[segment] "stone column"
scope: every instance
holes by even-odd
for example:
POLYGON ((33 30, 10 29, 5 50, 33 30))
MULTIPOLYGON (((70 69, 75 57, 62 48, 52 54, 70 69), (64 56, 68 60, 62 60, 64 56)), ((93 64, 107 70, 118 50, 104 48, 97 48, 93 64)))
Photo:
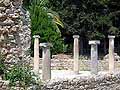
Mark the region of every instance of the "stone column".
POLYGON ((79 72, 79 35, 73 35, 74 41, 74 48, 73 52, 74 56, 74 71, 77 75, 79 72))
POLYGON ((115 65, 114 60, 115 60, 114 53, 114 40, 115 36, 108 36, 109 40, 109 72, 112 73, 114 72, 115 67, 114 63, 115 65))
POLYGON ((98 72, 98 48, 97 44, 100 44, 100 41, 94 40, 90 41, 89 40, 89 44, 91 45, 91 73, 93 74, 97 74, 98 72))
POLYGON ((42 51, 42 80, 44 81, 52 79, 51 78, 51 64, 50 51, 50 47, 52 47, 52 44, 48 43, 40 43, 40 47, 41 46, 43 50, 42 51))
POLYGON ((34 71, 34 72, 37 76, 39 73, 39 40, 40 36, 38 35, 33 36, 34 40, 35 38, 34 43, 34 69, 33 67, 34 71))

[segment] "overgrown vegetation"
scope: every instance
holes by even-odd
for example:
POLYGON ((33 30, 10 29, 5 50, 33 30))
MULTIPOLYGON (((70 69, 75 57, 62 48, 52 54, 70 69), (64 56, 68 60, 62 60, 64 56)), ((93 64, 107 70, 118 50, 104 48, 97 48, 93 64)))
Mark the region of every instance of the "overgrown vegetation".
POLYGON ((31 69, 30 65, 24 62, 26 61, 22 60, 19 61, 15 64, 7 65, 9 64, 5 63, 5 59, 4 54, 3 56, 1 52, 0 54, 0 76, 1 76, 3 80, 9 80, 10 83, 9 84, 12 90, 14 90, 14 87, 17 87, 15 86, 20 87, 25 89, 23 90, 27 90, 28 87, 33 86, 37 86, 35 87, 39 89, 36 90, 42 90, 40 89, 41 87, 41 82, 39 77, 35 75, 31 69))
POLYGON ((32 73, 30 71, 29 67, 23 67, 20 65, 14 65, 9 71, 5 73, 4 79, 7 80, 11 81, 10 82, 10 86, 14 86, 19 85, 20 87, 24 87, 25 88, 30 86, 31 85, 37 84, 34 82, 36 82, 33 77, 32 73))
POLYGON ((41 82, 39 77, 34 74, 31 70, 30 66, 29 65, 25 65, 24 61, 23 63, 18 63, 14 65, 10 68, 10 67, 5 69, 5 71, 3 75, 3 79, 5 80, 9 80, 10 81, 9 85, 12 90, 14 90, 16 86, 25 89, 23 90, 27 90, 28 87, 33 86, 35 87, 36 85, 36 88, 40 88, 36 90, 42 90, 40 89, 41 87, 41 82))

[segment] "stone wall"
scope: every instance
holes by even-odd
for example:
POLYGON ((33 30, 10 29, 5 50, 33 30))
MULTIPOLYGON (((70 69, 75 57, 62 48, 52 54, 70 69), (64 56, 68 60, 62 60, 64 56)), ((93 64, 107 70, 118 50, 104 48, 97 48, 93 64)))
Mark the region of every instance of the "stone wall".
MULTIPOLYGON (((51 59, 51 69, 54 70, 72 70, 73 68, 73 59, 63 59, 65 60, 61 59, 51 59)), ((42 59, 40 57, 40 69, 42 69, 42 59)))
POLYGON ((6 81, 0 80, 0 90, 9 90, 9 89, 8 85, 9 87, 9 81, 6 81))
POLYGON ((9 62, 14 62, 20 59, 27 59, 28 61, 28 57, 27 52, 30 47, 31 41, 31 36, 30 23, 29 12, 23 9, 22 6, 22 0, 0 0, 0 50, 6 57, 6 61, 9 62))
POLYGON ((113 75, 107 74, 103 75, 91 76, 84 76, 78 77, 71 79, 67 79, 53 80, 49 81, 45 84, 43 85, 42 90, 120 90, 120 73, 118 73, 113 75))
MULTIPOLYGON (((73 70, 73 64, 74 60, 72 58, 70 59, 66 58, 60 59, 52 58, 51 61, 51 69, 54 70, 73 70)), ((80 66, 80 71, 89 71, 90 69, 90 60, 79 60, 80 64, 80 65, 79 68, 80 66)), ((108 61, 103 60, 99 60, 99 65, 98 63, 99 68, 99 71, 103 71, 108 70, 108 61)), ((115 67, 116 69, 120 69, 120 61, 115 61, 115 67)), ((42 60, 40 57, 40 70, 42 67, 42 60)))

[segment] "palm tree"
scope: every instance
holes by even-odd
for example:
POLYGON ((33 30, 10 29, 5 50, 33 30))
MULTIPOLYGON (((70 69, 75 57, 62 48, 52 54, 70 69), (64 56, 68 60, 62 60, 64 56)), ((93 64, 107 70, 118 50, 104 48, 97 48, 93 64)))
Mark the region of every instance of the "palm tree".
MULTIPOLYGON (((45 6, 48 6, 45 4, 48 4, 48 0, 33 0, 31 3, 30 9, 33 10, 31 11, 35 13, 37 10, 41 9, 46 12, 49 18, 49 15, 52 19, 53 26, 54 25, 55 25, 57 32, 61 32, 60 31, 58 26, 61 26, 63 29, 64 26, 61 20, 60 19, 60 18, 57 12, 56 12, 52 10, 45 6), (45 10, 43 10, 43 9, 44 9, 45 10)), ((38 13, 39 15, 39 12, 38 13)))
POLYGON ((56 26, 58 32, 60 32, 59 27, 57 26, 62 26, 60 27, 64 28, 64 26, 61 20, 60 19, 59 14, 58 16, 58 12, 57 14, 56 12, 49 9, 48 11, 48 15, 52 17, 53 24, 56 26))

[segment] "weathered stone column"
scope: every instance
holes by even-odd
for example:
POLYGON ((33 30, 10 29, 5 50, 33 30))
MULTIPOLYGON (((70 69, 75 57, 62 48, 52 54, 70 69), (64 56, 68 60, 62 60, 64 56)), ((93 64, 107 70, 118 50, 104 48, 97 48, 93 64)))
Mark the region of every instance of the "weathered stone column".
POLYGON ((114 61, 115 60, 114 53, 114 40, 115 36, 108 36, 109 40, 109 72, 112 73, 113 73, 115 68, 114 61))
POLYGON ((93 74, 97 74, 98 72, 98 48, 97 44, 100 44, 100 41, 94 40, 93 41, 89 41, 89 43, 91 46, 91 73, 93 74))
POLYGON ((52 47, 52 44, 48 43, 40 43, 40 48, 41 46, 43 50, 42 51, 42 80, 46 81, 47 80, 51 79, 51 64, 50 51, 50 47, 52 47))
POLYGON ((34 72, 37 76, 39 73, 39 40, 40 36, 39 35, 36 35, 32 37, 35 38, 34 43, 34 72))
POLYGON ((79 72, 79 35, 73 35, 74 41, 74 48, 73 52, 74 56, 74 71, 77 75, 79 72))

